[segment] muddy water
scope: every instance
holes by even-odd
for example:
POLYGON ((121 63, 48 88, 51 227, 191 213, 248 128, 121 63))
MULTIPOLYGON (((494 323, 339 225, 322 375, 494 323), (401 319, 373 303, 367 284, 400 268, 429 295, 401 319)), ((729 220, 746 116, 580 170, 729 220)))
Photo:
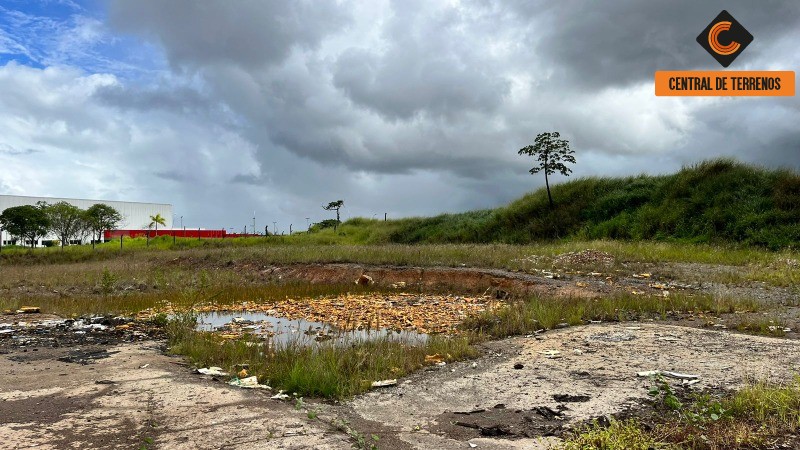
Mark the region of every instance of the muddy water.
POLYGON ((384 338, 396 339, 411 344, 423 344, 427 339, 428 335, 411 331, 398 331, 386 329, 374 330, 359 330, 345 331, 326 323, 303 320, 290 320, 258 312, 210 312, 197 315, 197 329, 201 331, 225 333, 229 332, 242 333, 270 339, 273 343, 282 344, 289 343, 293 344, 310 345, 325 342, 350 342, 384 338))

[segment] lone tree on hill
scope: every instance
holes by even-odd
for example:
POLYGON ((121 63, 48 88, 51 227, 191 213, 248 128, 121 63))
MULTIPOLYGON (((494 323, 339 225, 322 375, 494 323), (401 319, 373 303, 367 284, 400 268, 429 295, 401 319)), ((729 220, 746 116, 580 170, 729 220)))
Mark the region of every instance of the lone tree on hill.
POLYGON ((6 209, 0 215, 0 227, 4 229, 10 234, 14 236, 19 237, 30 242, 32 248, 38 239, 46 235, 49 225, 49 221, 47 215, 41 206, 23 205, 6 209))
POLYGON ((329 211, 334 209, 336 212, 336 223, 334 226, 334 230, 335 232, 337 227, 340 222, 340 215, 339 211, 344 205, 344 200, 336 200, 338 201, 331 202, 326 206, 322 206, 322 208, 329 211))
POLYGON ((549 176, 558 172, 567 177, 573 171, 563 163, 568 163, 575 164, 574 152, 570 149, 568 141, 560 138, 559 132, 547 132, 537 135, 534 144, 524 147, 518 151, 518 154, 533 156, 537 157, 538 165, 528 170, 532 175, 544 170, 547 191, 550 208, 554 207, 549 184, 549 176))
POLYGON ((122 220, 121 214, 114 208, 106 204, 97 203, 87 209, 85 215, 85 219, 92 234, 92 248, 95 249, 95 242, 100 240, 101 233, 106 230, 112 230, 116 228, 122 220))

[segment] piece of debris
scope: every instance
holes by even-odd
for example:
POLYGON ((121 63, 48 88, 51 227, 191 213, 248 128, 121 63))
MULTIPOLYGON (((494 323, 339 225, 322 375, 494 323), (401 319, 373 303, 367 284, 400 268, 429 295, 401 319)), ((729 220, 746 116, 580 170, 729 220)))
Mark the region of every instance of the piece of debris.
POLYGON ((149 363, 147 364, 146 364, 139 366, 139 369, 144 369, 148 367, 149 367, 149 363))
POLYGON ((394 283, 390 284, 392 288, 397 289, 401 289, 406 287, 406 282, 402 281, 394 283))
POLYGON ((367 275, 363 274, 355 281, 355 284, 360 285, 370 285, 374 283, 374 282, 373 278, 367 275))
POLYGON ((642 273, 640 274, 633 274, 633 277, 636 278, 649 278, 653 275, 650 273, 642 273))
POLYGON ((548 420, 552 420, 556 418, 560 418, 564 414, 560 411, 557 411, 547 406, 538 406, 533 408, 533 411, 548 420))
POLYGON ((284 400, 289 398, 291 397, 287 394, 285 394, 283 390, 280 390, 277 394, 269 398, 272 398, 270 399, 284 400))
POLYGON ((18 311, 18 313, 26 313, 24 314, 39 313, 40 311, 40 307, 32 306, 21 306, 18 311))
POLYGON ((469 447, 472 448, 476 448, 477 446, 478 445, 471 442, 468 442, 469 447))
POLYGON ((246 369, 242 368, 237 374, 237 377, 241 379, 247 378, 248 377, 248 373, 246 369))
POLYGON ((587 249, 579 252, 570 252, 558 255, 553 259, 553 263, 559 265, 573 266, 578 265, 599 265, 608 266, 614 264, 614 257, 607 253, 591 249, 587 249))
POLYGON ((515 363, 517 364, 514 364, 513 368, 517 370, 525 368, 524 367, 524 365, 520 363, 515 363))
POLYGON ((397 383, 397 379, 386 379, 388 380, 376 381, 372 382, 371 386, 374 388, 378 387, 382 387, 395 386, 397 383))
POLYGON ((116 384, 116 382, 111 380, 99 380, 95 381, 95 384, 104 385, 109 385, 116 384))
POLYGON ((213 376, 227 376, 228 374, 227 372, 223 371, 223 369, 219 367, 214 366, 207 368, 203 368, 197 369, 197 372, 201 374, 213 376))
POLYGON ((659 375, 670 378, 678 379, 683 380, 695 380, 700 377, 697 375, 685 374, 674 372, 668 371, 654 370, 649 371, 637 372, 637 376, 642 377, 647 377, 659 375))
POLYGON ((445 358, 441 355, 437 353, 436 354, 430 355, 426 355, 424 359, 426 363, 433 364, 439 363, 444 361, 445 358))
POLYGON ((553 359, 560 358, 562 353, 558 350, 554 350, 550 349, 548 350, 544 350, 537 352, 540 354, 546 357, 546 358, 553 359))
POLYGON ((228 383, 230 385, 243 388, 254 389, 271 389, 271 387, 263 384, 259 384, 256 376, 251 376, 244 378, 235 378, 228 383))
POLYGON ((555 394, 551 397, 558 402, 570 403, 568 402, 578 403, 590 401, 591 397, 587 395, 582 395, 560 394, 555 394))
POLYGON ((467 415, 481 413, 487 411, 483 408, 478 408, 480 409, 476 409, 469 411, 457 411, 453 412, 453 414, 462 415, 467 415))

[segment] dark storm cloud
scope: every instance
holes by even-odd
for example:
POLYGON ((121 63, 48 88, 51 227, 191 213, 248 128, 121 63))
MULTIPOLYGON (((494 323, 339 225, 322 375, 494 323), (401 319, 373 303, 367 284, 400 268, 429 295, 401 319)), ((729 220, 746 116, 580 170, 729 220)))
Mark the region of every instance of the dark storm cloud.
POLYGON ((745 59, 756 58, 769 51, 771 44, 777 39, 800 28, 800 2, 781 0, 753 1, 749 0, 717 1, 678 0, 669 1, 614 0, 589 5, 585 2, 515 2, 508 6, 522 18, 533 21, 539 26, 529 31, 528 38, 537 41, 532 35, 542 37, 535 45, 536 52, 545 56, 556 65, 556 74, 564 77, 571 82, 590 88, 624 85, 651 79, 655 70, 718 69, 717 63, 695 42, 695 38, 721 10, 726 9, 755 36, 755 41, 736 65, 746 64, 745 59))
POLYGON ((146 34, 160 41, 173 65, 234 64, 252 68, 281 61, 297 46, 313 47, 327 34, 334 31, 347 23, 347 13, 334 2, 320 2, 309 0, 276 0, 267 2, 259 0, 215 1, 171 0, 166 2, 157 0, 138 0, 134 1, 115 1, 111 3, 109 14, 112 24, 122 31, 146 34))
MULTIPOLYGON (((161 47, 172 70, 167 80, 141 89, 122 82, 97 90, 96 99, 121 111, 153 112, 158 117, 179 117, 187 123, 165 142, 174 155, 152 171, 175 181, 193 171, 202 172, 209 186, 220 184, 219 198, 231 192, 225 212, 244 208, 245 201, 259 202, 274 216, 287 215, 296 224, 326 201, 345 197, 348 215, 390 212, 392 216, 495 206, 538 186, 543 181, 526 173, 532 162, 518 156, 515 150, 530 143, 538 132, 557 130, 569 138, 579 157, 574 176, 662 173, 701 159, 727 155, 771 165, 798 165, 797 99, 697 99, 655 98, 651 81, 656 70, 720 69, 716 62, 694 41, 698 33, 723 9, 729 10, 756 38, 731 68, 793 70, 800 62, 795 43, 800 36, 800 3, 787 1, 603 1, 434 2, 421 0, 310 2, 306 1, 174 2, 114 0, 108 13, 115 29, 139 35, 161 47), (198 129, 227 136, 208 145, 201 157, 190 159, 202 137, 198 129), (241 146, 252 152, 252 160, 226 156, 241 146), (182 128, 196 134, 191 146, 180 145, 182 128)), ((186 186, 184 196, 193 199, 193 188, 186 186)))

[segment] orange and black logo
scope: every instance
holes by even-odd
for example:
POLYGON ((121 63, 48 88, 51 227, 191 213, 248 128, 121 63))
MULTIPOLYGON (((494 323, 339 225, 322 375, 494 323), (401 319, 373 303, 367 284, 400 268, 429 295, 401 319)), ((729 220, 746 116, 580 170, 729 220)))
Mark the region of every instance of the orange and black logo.
POLYGON ((724 67, 728 67, 744 50, 754 39, 752 35, 729 13, 723 10, 704 30, 696 39, 698 43, 724 67))

